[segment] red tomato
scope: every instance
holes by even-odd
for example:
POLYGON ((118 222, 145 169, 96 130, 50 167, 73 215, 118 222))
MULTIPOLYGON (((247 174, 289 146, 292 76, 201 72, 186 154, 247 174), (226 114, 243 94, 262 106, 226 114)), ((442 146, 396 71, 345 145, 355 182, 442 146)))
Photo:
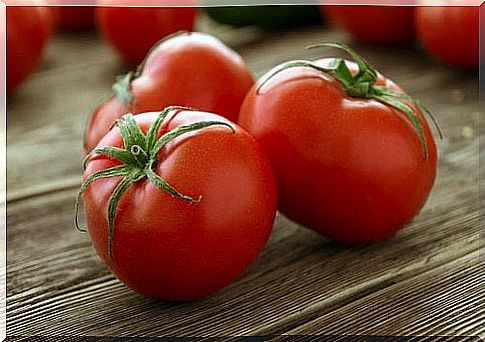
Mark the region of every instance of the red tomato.
MULTIPOLYGON (((116 276, 131 288, 147 296, 164 300, 193 300, 207 295, 227 285, 242 273, 263 249, 271 231, 276 209, 276 189, 270 165, 254 138, 236 125, 217 115, 204 112, 168 110, 169 115, 159 129, 154 129, 156 139, 180 131, 183 125, 198 125, 202 122, 212 121, 212 126, 190 131, 172 140, 159 150, 141 147, 147 145, 143 136, 135 149, 136 141, 121 137, 119 128, 112 129, 101 141, 99 146, 126 148, 124 158, 131 160, 133 181, 127 188, 114 208, 111 245, 109 235, 108 205, 116 190, 129 176, 101 178, 88 185, 83 194, 88 229, 96 251, 116 276), (152 181, 149 172, 178 190, 178 195, 171 194, 152 181), (140 161, 145 153, 139 153, 143 148, 148 156, 140 161)), ((159 113, 152 112, 133 116, 125 116, 117 124, 125 131, 140 129, 147 137, 149 128, 154 126, 159 113)), ((122 165, 116 158, 98 154, 91 157, 88 161, 84 179, 98 172, 122 165)))
MULTIPOLYGON (((7 6, 7 91, 10 93, 29 75, 36 70, 40 63, 45 45, 52 33, 54 26, 53 12, 47 7, 19 6, 7 6)), ((29 2, 17 0, 8 3, 21 5, 29 2)), ((44 2, 38 1, 39 5, 44 5, 44 2)))
MULTIPOLYGON (((95 16, 97 27, 101 33, 129 64, 135 65, 141 62, 151 47, 162 38, 172 33, 183 30, 189 31, 193 31, 197 9, 193 7, 165 8, 161 7, 97 7, 95 11, 95 16)), ((98 3, 103 5, 120 6, 129 3, 124 0, 103 0, 98 3)))
MULTIPOLYGON (((257 93, 257 85, 251 89, 242 106, 239 124, 258 140, 271 161, 278 187, 280 211, 289 218, 332 239, 349 244, 362 244, 374 242, 391 236, 413 218, 425 202, 435 180, 437 152, 431 132, 419 109, 409 102, 391 95, 393 100, 406 105, 417 115, 424 135, 421 139, 417 129, 402 111, 375 99, 370 99, 372 93, 363 93, 365 83, 369 82, 374 90, 404 94, 395 83, 376 73, 372 81, 360 83, 356 80, 357 67, 354 63, 347 62, 354 76, 345 78, 356 87, 345 87, 334 77, 310 67, 293 67, 276 74, 257 93)), ((317 68, 335 66, 337 59, 323 59, 313 63, 317 68)))
POLYGON ((85 150, 90 151, 108 131, 114 121, 129 111, 134 114, 142 112, 158 110, 170 105, 182 105, 217 113, 236 122, 240 107, 247 92, 254 83, 251 73, 240 56, 216 38, 202 33, 181 33, 163 41, 152 50, 144 63, 136 74, 130 74, 115 86, 117 94, 99 105, 89 120, 85 136, 85 150))
POLYGON ((86 30, 94 28, 94 6, 58 6, 57 9, 59 13, 59 20, 58 24, 60 29, 66 31, 77 31, 86 30))
POLYGON ((479 7, 418 7, 416 14, 416 26, 419 37, 424 47, 432 54, 449 63, 466 68, 477 68, 479 59, 479 7))
POLYGON ((348 5, 346 6, 327 6, 321 7, 322 13, 329 21, 340 27, 357 39, 368 43, 397 45, 409 43, 413 40, 415 35, 414 24, 414 7, 380 6, 362 6, 348 5))

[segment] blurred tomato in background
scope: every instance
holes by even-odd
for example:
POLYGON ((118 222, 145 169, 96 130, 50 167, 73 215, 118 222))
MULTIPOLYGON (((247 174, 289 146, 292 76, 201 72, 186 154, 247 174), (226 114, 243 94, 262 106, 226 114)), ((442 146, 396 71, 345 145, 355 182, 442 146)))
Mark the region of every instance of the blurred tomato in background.
POLYGON ((24 6, 20 7, 12 6, 7 6, 7 92, 11 92, 18 87, 21 82, 30 74, 35 71, 40 63, 46 43, 52 34, 56 23, 55 11, 48 7, 44 7, 47 3, 43 1, 31 1, 15 0, 8 3, 11 5, 23 5, 37 2, 39 6, 24 6))
MULTIPOLYGON (((437 57, 446 62, 465 68, 477 68, 479 59, 479 7, 453 7, 418 7, 416 14, 416 26, 418 35, 424 48, 437 57)), ((449 2, 452 6, 456 1, 449 2)))
POLYGON ((322 14, 330 23, 334 24, 344 30, 355 38, 361 41, 376 44, 397 45, 406 44, 412 42, 415 36, 414 21, 414 8, 405 6, 358 6, 354 5, 340 6, 329 6, 321 7, 322 14))
MULTIPOLYGON (((151 47, 161 39, 170 34, 181 30, 192 31, 194 28, 195 20, 197 13, 197 8, 191 7, 168 8, 164 7, 97 7, 95 11, 95 18, 97 27, 99 31, 107 40, 129 64, 134 65, 141 62, 151 47)), ((97 3, 101 5, 121 6, 130 3, 124 0, 104 0, 97 3)))
POLYGON ((67 31, 77 31, 93 29, 94 27, 94 6, 60 6, 56 8, 58 12, 58 26, 60 30, 67 31))
POLYGON ((165 40, 152 49, 144 62, 135 73, 130 73, 124 77, 120 78, 113 88, 115 92, 114 96, 100 104, 89 120, 85 133, 85 152, 91 151, 105 134, 109 131, 114 121, 129 111, 134 114, 150 111, 155 111, 171 105, 187 106, 216 113, 236 122, 240 107, 248 91, 254 83, 252 75, 241 56, 225 45, 218 38, 202 33, 194 32, 178 33, 165 40))

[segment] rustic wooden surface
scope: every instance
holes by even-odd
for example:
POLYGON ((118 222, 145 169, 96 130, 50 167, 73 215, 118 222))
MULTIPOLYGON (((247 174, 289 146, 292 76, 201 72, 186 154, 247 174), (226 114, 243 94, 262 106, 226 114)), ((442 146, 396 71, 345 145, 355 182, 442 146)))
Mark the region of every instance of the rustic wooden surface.
POLYGON ((288 334, 377 335, 413 335, 480 336, 485 334, 484 255, 485 247, 480 240, 478 164, 479 158, 479 96, 477 75, 454 70, 433 61, 417 48, 375 48, 351 42, 345 35, 322 26, 277 33, 264 33, 251 28, 236 30, 218 27, 203 21, 201 29, 207 31, 217 30, 217 34, 244 56, 254 73, 259 76, 273 65, 293 58, 316 58, 318 53, 304 51, 305 45, 323 41, 347 42, 360 50, 379 69, 433 109, 445 134, 445 139, 439 142, 440 157, 438 178, 429 201, 413 222, 392 239, 375 245, 356 248, 340 246, 279 216, 269 243, 260 257, 238 281, 216 294, 198 302, 180 304, 157 302, 134 293, 113 277, 96 256, 87 236, 73 230, 73 204, 81 173, 83 127, 88 114, 108 92, 114 76, 127 70, 93 33, 57 35, 48 48, 42 68, 8 101, 7 124, 7 334, 11 336, 50 335, 145 336, 222 336, 288 334))

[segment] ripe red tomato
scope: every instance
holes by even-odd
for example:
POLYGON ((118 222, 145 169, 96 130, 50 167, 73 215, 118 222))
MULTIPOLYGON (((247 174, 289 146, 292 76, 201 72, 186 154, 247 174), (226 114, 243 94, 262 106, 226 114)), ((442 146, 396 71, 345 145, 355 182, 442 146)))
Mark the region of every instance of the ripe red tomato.
POLYGON ((88 159, 84 179, 113 168, 109 178, 99 178, 83 188, 83 197, 88 228, 95 250, 116 276, 131 288, 147 296, 164 300, 193 300, 207 295, 227 285, 242 273, 263 249, 271 231, 276 209, 276 189, 270 165, 254 138, 230 121, 211 113, 168 109, 160 114, 155 112, 124 116, 99 144, 99 152, 88 159), (130 165, 125 173, 118 171, 122 165, 130 165), (125 148, 113 152, 103 146, 125 148), (157 139, 166 143, 153 148, 157 139), (112 226, 109 220, 109 208, 112 209, 112 226), (168 113, 167 119, 157 119, 168 113), (120 188, 125 191, 116 195, 120 188))
MULTIPOLYGON (((432 54, 447 62, 461 67, 470 68, 477 68, 479 63, 479 7, 418 7, 416 14, 416 26, 419 39, 425 48, 432 54)), ((451 5, 458 2, 448 1, 451 5)))
POLYGON ((239 124, 257 139, 265 151, 272 164, 278 188, 280 211, 289 218, 332 239, 349 244, 362 244, 374 242, 391 236, 413 218, 423 205, 432 187, 435 178, 437 153, 435 144, 429 128, 419 109, 413 104, 401 98, 404 94, 398 86, 360 61, 360 73, 354 63, 346 62, 350 70, 338 59, 325 59, 312 62, 288 62, 293 66, 270 77, 275 71, 270 72, 262 79, 270 79, 257 91, 258 85, 251 89, 242 105, 239 124), (404 112, 388 104, 383 103, 386 98, 397 106, 404 104, 417 121, 413 123, 404 112))
MULTIPOLYGON (((29 75, 36 70, 41 61, 44 48, 54 28, 54 13, 47 7, 40 7, 46 4, 42 1, 38 1, 39 6, 7 6, 7 92, 11 92, 29 75)), ((9 4, 24 5, 32 2, 17 0, 15 1, 10 1, 9 4)))
POLYGON ((353 5, 341 6, 329 6, 321 7, 322 13, 328 21, 340 27, 357 39, 369 43, 396 45, 409 43, 413 41, 415 35, 414 24, 414 8, 402 6, 357 6, 353 5))
POLYGON ((242 101, 254 82, 251 73, 240 56, 216 38, 202 33, 193 33, 181 33, 163 41, 152 50, 145 61, 135 74, 130 73, 114 86, 115 95, 99 105, 89 120, 85 136, 85 150, 90 151, 108 131, 114 121, 129 111, 134 114, 142 112, 158 110, 170 105, 182 105, 216 113, 236 122, 242 101))
MULTIPOLYGON (((97 7, 95 11, 95 18, 97 27, 102 34, 129 64, 135 65, 141 62, 151 47, 162 38, 172 33, 183 30, 192 31, 194 27, 194 23, 197 12, 197 8, 191 7, 167 8, 159 7, 97 7)), ((128 1, 122 0, 104 0, 97 2, 101 5, 119 6, 126 5, 128 1)))
POLYGON ((59 18, 58 25, 61 30, 66 31, 77 31, 86 30, 94 28, 94 6, 60 6, 55 8, 57 9, 59 14, 59 18))

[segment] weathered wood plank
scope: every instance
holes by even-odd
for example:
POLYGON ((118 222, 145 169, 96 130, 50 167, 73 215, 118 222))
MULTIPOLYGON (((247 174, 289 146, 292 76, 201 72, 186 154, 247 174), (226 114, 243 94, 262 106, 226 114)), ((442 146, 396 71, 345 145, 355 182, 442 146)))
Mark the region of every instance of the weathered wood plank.
POLYGON ((350 333, 361 335, 377 335, 440 336, 444 335, 453 336, 483 336, 485 332, 485 293, 482 288, 485 283, 485 264, 483 257, 484 249, 473 252, 459 259, 376 292, 322 316, 300 327, 286 332, 290 335, 320 334, 341 335, 350 333), (353 319, 341 319, 349 316, 353 319))
POLYGON ((35 199, 12 204, 9 209, 9 240, 7 285, 8 289, 7 318, 8 334, 31 334, 174 335, 236 335, 278 331, 282 328, 317 317, 321 314, 422 271, 431 269, 479 248, 479 226, 476 199, 471 186, 465 187, 446 197, 442 197, 421 214, 413 224, 393 239, 383 243, 363 248, 347 248, 333 244, 311 232, 300 228, 281 217, 276 224, 272 241, 245 277, 214 296, 200 302, 176 305, 148 300, 132 292, 110 276, 97 259, 85 236, 78 236, 72 230, 72 190, 44 197, 42 204, 35 199))

